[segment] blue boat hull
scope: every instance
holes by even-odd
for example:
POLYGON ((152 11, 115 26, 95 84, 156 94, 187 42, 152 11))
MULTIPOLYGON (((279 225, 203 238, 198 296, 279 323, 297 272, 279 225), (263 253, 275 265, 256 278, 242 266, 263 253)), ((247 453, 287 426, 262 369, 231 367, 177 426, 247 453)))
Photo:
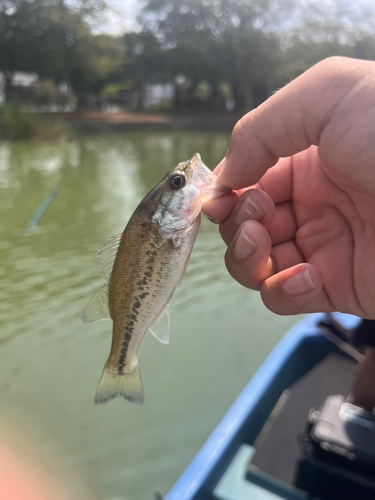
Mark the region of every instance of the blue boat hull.
MULTIPOLYGON (((336 346, 323 335, 318 323, 326 318, 324 314, 314 314, 308 316, 296 324, 284 337, 271 353, 241 393, 193 460, 166 496, 164 500, 204 500, 222 497, 220 482, 227 472, 229 466, 235 458, 239 460, 237 454, 251 454, 251 448, 284 390, 288 388, 332 351, 336 350, 336 346)), ((284 488, 277 482, 263 485, 263 489, 272 492, 272 496, 264 496, 256 498, 304 498, 298 492, 286 487, 284 488)), ((336 313, 334 318, 347 328, 353 328, 360 321, 357 317, 336 313)), ((257 482, 262 482, 261 473, 257 478, 257 482)))

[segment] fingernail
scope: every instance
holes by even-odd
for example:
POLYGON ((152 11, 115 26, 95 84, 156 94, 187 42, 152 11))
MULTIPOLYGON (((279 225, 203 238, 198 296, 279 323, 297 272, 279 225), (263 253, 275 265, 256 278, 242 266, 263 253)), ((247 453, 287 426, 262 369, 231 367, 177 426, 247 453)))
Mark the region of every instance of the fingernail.
POLYGON ((264 216, 264 214, 257 204, 253 201, 249 194, 243 197, 242 202, 239 207, 235 216, 235 222, 240 226, 244 221, 249 220, 255 220, 260 221, 264 216))
POLYGON ((212 217, 211 217, 207 215, 206 214, 207 219, 211 222, 215 224, 220 224, 220 221, 217 220, 212 217))
POLYGON ((234 249, 234 256, 239 259, 243 260, 248 258, 254 253, 257 248, 257 246, 249 237, 245 232, 244 228, 242 228, 234 249))
POLYGON ((316 288, 314 282, 312 281, 310 273, 308 269, 304 269, 304 270, 294 275, 285 281, 283 285, 284 290, 288 295, 293 296, 297 296, 302 295, 311 291, 316 288))

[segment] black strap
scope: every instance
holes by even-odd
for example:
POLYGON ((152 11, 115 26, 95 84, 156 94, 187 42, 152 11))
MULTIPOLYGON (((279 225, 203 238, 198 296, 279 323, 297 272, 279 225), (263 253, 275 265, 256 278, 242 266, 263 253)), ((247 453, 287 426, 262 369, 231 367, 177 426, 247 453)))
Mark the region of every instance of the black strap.
POLYGON ((354 341, 363 345, 371 347, 375 347, 375 320, 371 320, 363 319, 354 331, 354 341))

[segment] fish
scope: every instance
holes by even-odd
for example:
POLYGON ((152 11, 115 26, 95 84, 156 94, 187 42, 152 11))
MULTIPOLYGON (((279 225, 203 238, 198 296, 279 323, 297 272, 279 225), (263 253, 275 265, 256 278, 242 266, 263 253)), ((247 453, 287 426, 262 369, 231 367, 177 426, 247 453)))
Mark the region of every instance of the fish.
POLYGON ((190 160, 180 163, 165 176, 160 182, 140 203, 129 220, 122 234, 113 237, 98 252, 98 257, 106 282, 92 298, 82 313, 81 319, 85 324, 110 318, 114 321, 111 350, 103 371, 95 397, 95 405, 102 404, 120 396, 133 403, 144 404, 144 390, 137 355, 142 340, 148 329, 163 343, 169 343, 170 322, 169 303, 174 292, 182 281, 200 224, 200 215, 202 203, 231 191, 218 184, 216 177, 202 161, 200 156, 197 152, 190 160))

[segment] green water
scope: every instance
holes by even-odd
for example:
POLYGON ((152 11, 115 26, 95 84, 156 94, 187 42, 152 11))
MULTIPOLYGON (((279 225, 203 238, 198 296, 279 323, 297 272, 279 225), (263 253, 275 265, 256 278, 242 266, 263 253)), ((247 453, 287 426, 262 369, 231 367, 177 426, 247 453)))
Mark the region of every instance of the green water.
POLYGON ((32 435, 37 448, 57 451, 61 463, 84 479, 95 499, 152 500, 155 489, 166 493, 262 361, 295 319, 278 317, 267 311, 256 293, 242 288, 228 276, 223 262, 224 246, 214 225, 204 218, 184 281, 172 300, 171 343, 166 347, 148 333, 142 343, 139 356, 145 390, 145 404, 140 407, 119 399, 97 408, 93 404, 95 391, 110 348, 111 322, 82 325, 79 320, 82 309, 103 281, 95 256, 97 250, 110 237, 121 232, 141 198, 174 166, 199 151, 206 164, 212 168, 223 157, 228 146, 229 135, 214 133, 169 133, 161 134, 133 134, 96 136, 69 143, 0 143, 0 323, 0 422, 11 423, 23 436, 32 435), (56 185, 61 191, 33 232, 24 231, 29 219, 43 198, 56 185))

